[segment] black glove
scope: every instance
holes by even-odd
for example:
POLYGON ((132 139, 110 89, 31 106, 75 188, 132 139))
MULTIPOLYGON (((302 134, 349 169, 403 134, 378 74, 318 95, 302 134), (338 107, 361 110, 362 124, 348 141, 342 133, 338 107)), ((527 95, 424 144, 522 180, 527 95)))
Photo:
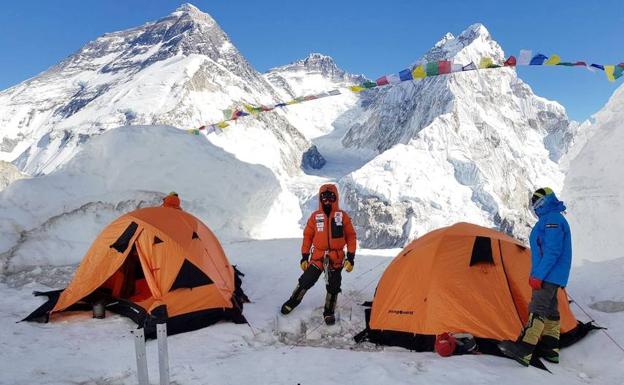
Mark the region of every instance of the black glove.
POLYGON ((300 266, 303 271, 304 271, 307 269, 308 265, 308 261, 310 254, 308 253, 302 253, 302 257, 300 262, 300 266))
POLYGON ((353 266, 354 264, 355 252, 347 252, 346 258, 353 266))

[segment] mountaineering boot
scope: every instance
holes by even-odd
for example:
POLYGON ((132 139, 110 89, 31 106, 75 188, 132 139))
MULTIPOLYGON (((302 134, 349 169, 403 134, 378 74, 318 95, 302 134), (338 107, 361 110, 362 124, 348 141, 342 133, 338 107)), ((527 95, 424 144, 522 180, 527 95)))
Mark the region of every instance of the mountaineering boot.
POLYGON ((281 313, 285 315, 290 313, 295 307, 299 305, 307 291, 306 289, 300 287, 300 285, 297 285, 290 298, 282 305, 281 309, 281 313))
POLYGON ((559 363, 559 348, 560 326, 560 319, 546 319, 544 322, 544 328, 542 337, 537 347, 538 354, 546 360, 552 363, 559 363))
POLYGON ((323 316, 326 324, 331 325, 335 324, 336 319, 334 313, 337 300, 337 294, 333 294, 327 293, 325 303, 323 316))
POLYGON ((527 323, 516 342, 505 340, 498 344, 498 346, 501 352, 508 357, 512 358, 522 365, 525 366, 529 366, 533 352, 538 343, 541 336, 544 330, 544 318, 538 315, 531 313, 527 323))

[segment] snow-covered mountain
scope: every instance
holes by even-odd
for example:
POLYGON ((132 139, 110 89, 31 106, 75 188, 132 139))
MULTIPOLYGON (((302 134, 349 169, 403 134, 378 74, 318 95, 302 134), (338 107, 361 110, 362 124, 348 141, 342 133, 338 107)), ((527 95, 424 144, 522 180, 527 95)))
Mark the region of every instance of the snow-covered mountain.
POLYGON ((573 234, 574 257, 580 260, 603 261, 622 256, 622 235, 624 231, 624 182, 620 168, 624 161, 624 86, 620 86, 614 93, 605 107, 593 116, 593 123, 587 123, 582 126, 584 137, 573 147, 564 185, 563 198, 566 204, 573 234))
MULTIPOLYGON (((193 6, 185 4, 163 19, 132 29, 107 34, 91 42, 57 65, 37 76, 0 93, 0 160, 12 161, 22 170, 32 175, 48 173, 63 164, 75 154, 80 145, 96 134, 122 125, 163 124, 184 128, 195 128, 203 124, 223 120, 223 110, 237 103, 266 104, 278 102, 280 95, 244 58, 213 19, 193 6)), ((278 173, 291 174, 297 172, 302 153, 310 147, 309 141, 278 112, 242 121, 214 142, 247 162, 263 164, 278 173), (264 148, 266 152, 251 151, 247 143, 264 148)))
MULTIPOLYGON (((522 238, 526 236, 531 217, 527 209, 527 192, 545 183, 557 189, 562 186, 563 176, 556 162, 567 149, 572 138, 571 127, 563 106, 535 95, 529 86, 520 80, 512 68, 472 71, 402 83, 365 92, 358 108, 360 112, 350 124, 342 140, 345 147, 376 150, 379 156, 341 180, 347 203, 355 213, 355 222, 362 231, 364 244, 373 247, 402 246, 407 240, 437 227, 463 220, 500 228, 522 238)), ((504 53, 483 25, 474 24, 456 37, 449 33, 415 63, 445 60, 464 65, 472 61, 478 64, 481 58, 490 56, 497 64, 504 61, 504 53)))
POLYGON ((272 68, 264 74, 265 79, 270 82, 283 100, 290 100, 299 96, 312 95, 342 88, 340 95, 314 101, 303 106, 292 106, 285 112, 289 121, 299 129, 308 139, 312 139, 335 130, 333 125, 337 118, 343 115, 346 111, 355 107, 358 102, 358 96, 344 89, 345 87, 362 83, 367 80, 364 76, 350 74, 339 68, 331 57, 318 53, 311 53, 308 57, 280 67, 272 68))

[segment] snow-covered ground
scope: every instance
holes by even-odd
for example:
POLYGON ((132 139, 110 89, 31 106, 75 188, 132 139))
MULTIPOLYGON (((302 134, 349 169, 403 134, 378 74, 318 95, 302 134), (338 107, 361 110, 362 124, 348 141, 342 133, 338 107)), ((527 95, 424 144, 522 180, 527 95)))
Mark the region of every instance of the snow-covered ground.
MULTIPOLYGON (((246 240, 223 244, 229 259, 245 273, 243 286, 252 301, 243 310, 251 326, 221 323, 197 331, 169 337, 171 381, 176 384, 431 384, 528 384, 547 383, 555 385, 592 384, 621 384, 624 377, 624 354, 601 332, 593 332, 583 341, 562 351, 562 364, 548 366, 553 374, 533 368, 522 368, 511 360, 483 355, 443 358, 434 353, 417 353, 394 347, 377 347, 371 344, 355 345, 351 338, 364 327, 362 301, 371 299, 379 277, 397 250, 362 251, 357 258, 355 271, 343 275, 343 290, 338 303, 339 323, 331 327, 324 326, 321 315, 324 298, 324 285, 321 279, 294 312, 286 317, 278 315, 279 306, 289 296, 299 274, 299 239, 263 240, 246 240)), ((109 313, 104 320, 92 319, 89 312, 69 314, 59 321, 47 324, 15 323, 39 305, 43 300, 31 296, 31 291, 46 289, 41 280, 54 287, 62 287, 72 268, 40 269, 32 273, 23 272, 10 278, 0 286, 0 307, 4 309, 0 317, 0 383, 16 385, 47 384, 133 384, 137 382, 133 339, 129 332, 135 325, 127 319, 109 313)), ((608 313, 589 308, 592 303, 608 300, 624 301, 621 289, 624 285, 624 259, 575 266, 569 292, 617 341, 624 342, 624 312, 608 313)), ((151 383, 158 383, 157 344, 151 340, 147 345, 151 383)), ((572 306, 579 319, 588 320, 577 307, 572 306)))

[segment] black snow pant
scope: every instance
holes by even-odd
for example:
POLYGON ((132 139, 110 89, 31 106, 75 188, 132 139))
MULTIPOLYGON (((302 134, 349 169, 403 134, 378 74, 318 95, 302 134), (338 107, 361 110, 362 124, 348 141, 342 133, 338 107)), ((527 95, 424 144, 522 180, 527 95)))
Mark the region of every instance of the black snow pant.
MULTIPOLYGON (((309 290, 317 281, 322 274, 322 270, 311 264, 302 274, 299 279, 299 285, 302 289, 309 290)), ((328 282, 326 286, 326 289, 329 294, 336 295, 341 292, 341 281, 342 277, 341 275, 342 269, 331 269, 331 267, 328 271, 328 282)))

